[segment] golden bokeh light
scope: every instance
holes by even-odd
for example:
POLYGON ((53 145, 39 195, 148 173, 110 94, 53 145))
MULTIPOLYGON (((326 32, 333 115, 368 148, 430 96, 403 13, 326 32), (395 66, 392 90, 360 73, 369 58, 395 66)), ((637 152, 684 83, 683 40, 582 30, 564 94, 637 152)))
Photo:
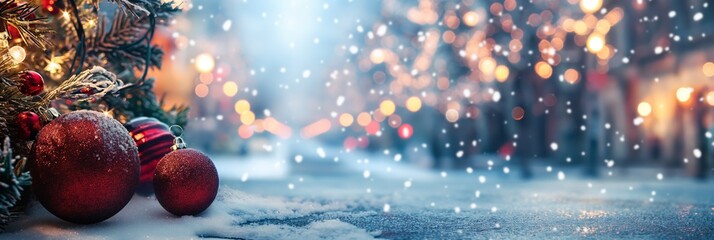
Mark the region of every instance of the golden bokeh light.
POLYGON ((361 112, 357 117, 357 122, 360 126, 364 127, 370 124, 372 120, 370 114, 366 112, 361 112))
POLYGON ((198 71, 202 73, 205 73, 210 72, 214 69, 215 65, 215 61, 213 57, 210 54, 205 53, 198 55, 195 59, 195 66, 198 71))
POLYGON ((680 87, 676 92, 676 97, 678 101, 683 103, 688 101, 691 97, 692 91, 693 93, 693 88, 689 87, 680 87))
POLYGON ((226 81, 223 85, 222 89, 224 94, 229 97, 231 97, 235 96, 238 92, 238 85, 233 81, 226 81))
POLYGON ((241 114, 240 119, 241 123, 245 124, 246 125, 251 125, 255 120, 255 114, 251 111, 246 111, 241 114))
POLYGON ((708 92, 706 96, 706 100, 709 105, 714 106, 714 91, 709 91, 711 92, 708 92))
POLYGON ((638 104, 637 110, 638 114, 643 117, 645 117, 651 114, 652 110, 652 109, 651 105, 647 102, 642 102, 638 104))
POLYGON ((510 72, 508 67, 504 65, 498 65, 495 70, 495 75, 496 79, 500 82, 502 82, 506 81, 508 77, 510 72))
POLYGON ((374 49, 370 54, 370 60, 375 64, 380 64, 384 62, 385 60, 385 50, 381 49, 374 49))
POLYGON ((213 74, 209 73, 202 73, 200 74, 199 75, 199 81, 204 84, 211 84, 213 82, 214 78, 213 74))
POLYGON ((234 106, 235 112, 239 114, 243 114, 245 112, 250 111, 251 107, 250 108, 250 104, 247 100, 241 99, 236 102, 234 106))
POLYGON ((565 71, 563 76, 565 80, 566 81, 571 84, 572 84, 576 83, 579 79, 580 78, 579 73, 577 70, 570 68, 565 71))
POLYGON ((207 96, 209 92, 209 88, 207 85, 200 83, 195 87, 195 93, 197 97, 203 98, 207 96))
POLYGON ((602 7, 603 1, 601 0, 581 0, 580 2, 580 6, 581 10, 585 13, 593 13, 601 9, 602 7))
POLYGON ((598 33, 593 33, 588 37, 587 42, 587 49, 592 53, 596 53, 600 51, 604 48, 606 43, 603 35, 598 33))
POLYGON ((573 30, 576 34, 580 35, 584 35, 587 34, 588 30, 588 26, 587 25, 584 21, 580 20, 579 20, 575 22, 573 26, 573 30))
POLYGON ((448 121, 453 123, 454 122, 458 121, 459 117, 459 113, 457 110, 453 109, 448 109, 445 114, 445 116, 448 121))
POLYGON ((422 102, 418 97, 415 96, 409 97, 406 102, 406 106, 407 110, 411 112, 415 112, 419 111, 422 106, 422 102))
POLYGON ((394 113, 396 108, 395 103, 391 100, 385 100, 383 101, 382 101, 379 107, 380 112, 385 116, 389 116, 393 114, 394 113))
POLYGON ((484 74, 489 75, 493 74, 497 64, 495 60, 493 58, 487 57, 482 59, 481 59, 479 63, 479 68, 484 74))
POLYGON ((551 77, 553 69, 552 68, 549 64, 543 61, 539 61, 535 66, 535 70, 538 75, 539 76, 544 79, 547 79, 551 77))
POLYGON ((479 21, 478 15, 477 13, 473 11, 468 11, 470 12, 466 12, 463 16, 463 21, 465 25, 472 27, 477 25, 479 21))
POLYGON ((340 125, 344 127, 348 127, 352 125, 354 121, 354 119, 352 115, 348 113, 342 113, 339 117, 339 121, 340 125))
POLYGON ((609 31, 612 25, 609 21, 605 19, 602 19, 598 21, 595 27, 595 30, 600 33, 603 34, 607 34, 609 31))
POLYGON ((611 58, 614 52, 611 50, 610 46, 606 46, 603 48, 598 52, 596 54, 597 58, 603 60, 607 60, 611 58))
POLYGON ((714 75, 714 63, 712 62, 707 62, 703 64, 702 70, 705 76, 709 77, 713 77, 714 75))

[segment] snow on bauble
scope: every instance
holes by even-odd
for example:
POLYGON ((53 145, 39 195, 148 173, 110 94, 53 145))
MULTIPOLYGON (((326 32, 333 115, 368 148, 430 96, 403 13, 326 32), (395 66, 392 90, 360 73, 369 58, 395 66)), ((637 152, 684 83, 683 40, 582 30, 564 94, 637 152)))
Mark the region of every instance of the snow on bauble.
POLYGON ((139 181, 140 164, 136 145, 126 129, 116 120, 104 114, 93 111, 80 110, 63 115, 47 124, 39 133, 32 152, 32 161, 29 161, 34 193, 39 201, 49 212, 66 221, 83 224, 97 223, 114 216, 129 202, 139 181))

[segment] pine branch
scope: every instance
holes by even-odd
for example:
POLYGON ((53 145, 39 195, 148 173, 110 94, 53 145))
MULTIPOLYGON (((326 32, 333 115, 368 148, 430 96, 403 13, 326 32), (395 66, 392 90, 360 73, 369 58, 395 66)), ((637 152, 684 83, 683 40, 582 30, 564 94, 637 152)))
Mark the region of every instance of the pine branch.
POLYGON ((52 101, 60 98, 82 102, 83 101, 95 101, 109 94, 114 94, 120 89, 124 87, 123 82, 115 77, 117 76, 101 67, 95 66, 94 68, 84 71, 77 75, 72 76, 71 78, 65 81, 57 88, 47 94, 43 98, 42 105, 47 105, 52 101))
MULTIPOLYGON (((5 87, 14 85, 13 83, 19 74, 21 70, 10 58, 0 58, 0 89, 5 87)), ((7 55, 7 49, 2 49, 0 52, 0 56, 4 56, 7 55)))
POLYGON ((172 106, 168 111, 164 111, 164 106, 163 101, 158 101, 153 91, 154 83, 154 79, 148 79, 140 84, 129 86, 118 91, 117 95, 107 95, 103 99, 116 116, 124 116, 128 119, 141 116, 153 117, 169 125, 176 125, 185 126, 188 121, 187 113, 189 109, 185 106, 172 106))
POLYGON ((24 166, 25 158, 15 159, 13 157, 12 150, 10 144, 10 138, 6 137, 4 141, 2 152, 2 161, 0 167, 0 231, 3 230, 6 225, 12 219, 12 210, 21 198, 23 189, 31 185, 31 178, 28 171, 15 171, 15 166, 24 166), (21 172, 18 174, 15 172, 21 172))
POLYGON ((120 72, 129 71, 134 69, 145 70, 147 66, 151 68, 155 67, 160 69, 163 52, 157 45, 147 46, 156 24, 156 22, 161 23, 166 23, 169 17, 181 11, 177 8, 172 7, 170 3, 161 3, 158 1, 137 1, 139 5, 146 6, 148 10, 149 14, 130 16, 126 11, 118 10, 115 14, 111 26, 107 30, 107 22, 111 22, 105 16, 101 18, 98 27, 97 33, 93 38, 89 39, 88 55, 100 55, 105 56, 108 63, 115 64, 112 69, 116 72, 120 72))
POLYGON ((0 3, 0 22, 4 22, 16 28, 18 31, 24 43, 30 46, 36 47, 44 50, 53 45, 47 36, 53 32, 52 28, 49 25, 46 18, 42 17, 37 17, 35 14, 37 7, 27 4, 16 4, 14 0, 2 0, 0 3))

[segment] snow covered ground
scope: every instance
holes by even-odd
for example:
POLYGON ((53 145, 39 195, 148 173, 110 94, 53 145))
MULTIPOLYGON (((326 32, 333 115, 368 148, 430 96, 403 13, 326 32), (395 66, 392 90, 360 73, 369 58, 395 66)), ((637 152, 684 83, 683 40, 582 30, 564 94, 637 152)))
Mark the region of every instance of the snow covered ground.
POLYGON ((697 182, 690 179, 664 175, 660 181, 656 172, 646 170, 623 177, 616 170, 611 178, 589 179, 581 177, 574 171, 537 171, 536 180, 521 181, 513 168, 508 175, 501 169, 482 169, 435 172, 417 169, 394 161, 345 160, 334 164, 336 171, 331 174, 305 174, 300 164, 272 160, 268 157, 240 160, 216 157, 222 183, 218 198, 208 210, 199 216, 175 217, 165 212, 153 197, 136 196, 120 213, 105 222, 88 226, 70 224, 56 218, 36 203, 0 237, 4 239, 178 239, 201 238, 230 239, 444 239, 582 238, 663 238, 712 239, 714 233, 714 182, 697 182))

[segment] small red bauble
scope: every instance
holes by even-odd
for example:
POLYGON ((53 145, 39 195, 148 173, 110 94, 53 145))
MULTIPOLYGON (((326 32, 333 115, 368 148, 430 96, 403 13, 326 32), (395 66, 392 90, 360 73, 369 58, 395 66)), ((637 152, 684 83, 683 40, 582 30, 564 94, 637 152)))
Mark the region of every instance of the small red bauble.
POLYGON ((10 37, 10 39, 12 39, 16 41, 21 41, 21 36, 18 29, 12 25, 8 24, 7 23, 6 27, 8 33, 10 37))
POLYGON ((219 181, 216 168, 208 156, 196 150, 190 149, 178 149, 164 156, 159 162, 156 168, 154 179, 154 188, 157 199, 163 208, 173 214, 178 216, 199 214, 209 207, 217 195, 219 181))
POLYGON ((28 140, 33 139, 37 134, 41 130, 42 126, 39 115, 33 112, 29 111, 19 113, 16 118, 16 122, 19 128, 19 134, 23 140, 28 140))
POLYGON ((141 164, 140 179, 140 183, 137 191, 141 193, 149 193, 153 192, 153 181, 154 173, 157 164, 160 159, 170 152, 174 137, 171 133, 168 126, 154 118, 142 117, 130 120, 125 126, 134 140, 138 148, 139 156, 141 164))
POLYGON ((34 96, 40 94, 44 89, 44 80, 42 76, 38 73, 34 71, 27 71, 22 74, 23 81, 19 91, 28 96, 34 96))
POLYGON ((66 221, 84 224, 97 223, 109 218, 119 212, 131 200, 138 182, 140 168, 137 147, 122 124, 104 114, 93 111, 79 110, 61 116, 47 124, 39 133, 33 146, 32 159, 28 164, 33 183, 33 191, 39 201, 49 212, 66 221))

